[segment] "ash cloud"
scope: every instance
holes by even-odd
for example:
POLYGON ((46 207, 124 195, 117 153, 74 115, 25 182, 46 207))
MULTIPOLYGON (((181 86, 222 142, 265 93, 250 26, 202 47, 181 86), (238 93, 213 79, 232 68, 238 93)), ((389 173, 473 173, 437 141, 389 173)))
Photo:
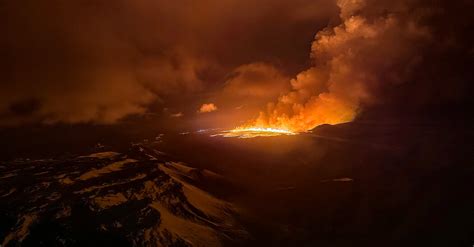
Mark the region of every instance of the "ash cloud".
POLYGON ((218 110, 218 107, 213 103, 205 103, 207 104, 203 104, 198 111, 198 113, 210 113, 218 110))
POLYGON ((469 96, 473 50, 473 20, 466 12, 473 7, 472 1, 416 0, 389 1, 357 0, 336 1, 328 0, 190 1, 91 1, 85 0, 65 1, 53 0, 39 1, 28 0, 24 1, 6 1, 0 5, 0 31, 0 125, 13 125, 29 123, 114 123, 128 116, 162 112, 161 108, 169 107, 177 112, 194 112, 203 101, 215 102, 220 108, 219 114, 226 114, 226 109, 238 108, 243 117, 248 118, 267 102, 274 101, 257 121, 266 123, 293 122, 299 130, 316 124, 350 121, 362 110, 381 104, 391 104, 410 108, 447 101, 463 102, 469 96), (180 106, 189 105, 190 110, 172 106, 177 100, 180 106), (312 65, 308 66, 308 52, 310 48, 312 65))
POLYGON ((157 104, 166 106, 165 98, 181 98, 185 101, 197 95, 212 91, 219 83, 223 83, 228 73, 240 65, 257 61, 275 61, 293 70, 303 64, 307 42, 315 28, 323 27, 334 9, 328 0, 269 1, 219 1, 215 0, 195 1, 91 1, 85 0, 63 1, 56 0, 38 1, 6 1, 0 4, 1 27, 0 48, 1 59, 0 106, 1 125, 11 125, 29 123, 113 123, 127 116, 160 111, 152 106, 157 104), (281 32, 287 32, 294 37, 277 38, 281 32))
POLYGON ((267 106, 267 110, 261 113, 257 119, 248 124, 255 126, 271 126, 298 131, 306 131, 323 124, 335 124, 353 121, 363 109, 385 104, 393 104, 410 108, 421 108, 434 103, 442 104, 454 99, 459 100, 467 96, 462 90, 467 82, 472 80, 471 76, 461 75, 462 61, 472 64, 472 53, 454 57, 459 50, 472 51, 472 44, 466 43, 466 38, 472 40, 467 27, 472 25, 466 17, 449 20, 444 18, 456 14, 463 16, 461 6, 467 7, 473 4, 468 1, 450 4, 440 1, 421 1, 409 0, 392 2, 386 1, 356 0, 340 0, 336 2, 340 9, 340 24, 318 32, 311 48, 311 56, 314 66, 298 74, 291 82, 292 90, 267 106), (448 23, 464 27, 454 32, 449 31, 448 23), (446 67, 446 59, 453 63, 446 67))

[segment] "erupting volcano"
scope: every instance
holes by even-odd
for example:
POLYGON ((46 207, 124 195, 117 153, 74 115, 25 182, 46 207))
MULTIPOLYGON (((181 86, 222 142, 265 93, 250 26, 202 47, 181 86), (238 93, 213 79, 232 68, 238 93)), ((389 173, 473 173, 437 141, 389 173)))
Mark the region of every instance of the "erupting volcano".
POLYGON ((23 246, 161 246, 165 247, 356 246, 474 246, 474 168, 474 116, 468 108, 474 104, 474 0, 224 0, 184 1, 36 0, 19 1, 9 0, 0 2, 0 204, 0 247, 23 246))

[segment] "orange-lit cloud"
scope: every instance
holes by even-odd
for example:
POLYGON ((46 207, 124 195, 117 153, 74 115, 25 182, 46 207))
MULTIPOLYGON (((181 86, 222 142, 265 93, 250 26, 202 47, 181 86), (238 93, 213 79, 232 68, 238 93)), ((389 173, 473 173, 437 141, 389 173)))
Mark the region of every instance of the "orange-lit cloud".
MULTIPOLYGON (((348 122, 354 120, 363 105, 368 105, 378 101, 376 90, 391 85, 399 85, 409 80, 416 67, 421 61, 418 49, 432 41, 431 33, 427 27, 417 23, 411 19, 397 13, 388 13, 372 16, 367 15, 368 1, 362 0, 339 0, 338 5, 341 10, 340 17, 342 21, 340 25, 320 31, 312 45, 311 51, 314 67, 300 73, 291 82, 291 91, 279 97, 277 101, 268 104, 266 111, 261 112, 259 117, 255 120, 250 122, 247 126, 287 129, 294 131, 306 131, 323 124, 335 124, 348 122)), ((369 12, 373 14, 378 12, 369 12)))
POLYGON ((465 72, 472 68, 473 17, 466 12, 474 7, 472 1, 376 0, 235 0, 221 1, 215 0, 175 2, 162 0, 150 1, 73 1, 45 0, 41 1, 5 1, 0 9, 2 20, 0 27, 0 125, 32 123, 114 123, 129 116, 160 112, 163 107, 195 111, 181 106, 195 107, 197 101, 205 100, 219 105, 219 114, 233 114, 237 106, 246 105, 238 113, 247 120, 272 101, 257 121, 263 124, 290 125, 299 130, 308 129, 318 124, 351 121, 361 110, 378 103, 402 104, 411 109, 418 105, 437 105, 439 100, 462 103, 470 97, 472 73, 465 72), (307 55, 311 47, 311 60, 307 55))
POLYGON ((208 113, 213 112, 218 110, 217 106, 215 104, 211 103, 206 103, 208 104, 203 104, 200 108, 198 112, 201 113, 208 113))
POLYGON ((283 0, 263 0, 258 2, 247 0, 220 1, 216 0, 175 2, 162 0, 152 1, 72 1, 44 0, 46 1, 5 2, 0 9, 2 18, 0 40, 0 68, 2 77, 0 81, 0 125, 36 122, 47 123, 113 123, 129 115, 141 115, 157 109, 149 109, 156 103, 166 106, 166 98, 180 98, 185 101, 195 93, 205 92, 217 82, 223 82, 232 70, 250 61, 279 59, 290 67, 297 67, 307 45, 306 37, 310 38, 314 26, 321 26, 333 12, 323 11, 332 8, 329 0, 300 0, 296 2, 283 0), (263 37, 274 38, 285 32, 289 37, 275 39, 270 45, 263 37))

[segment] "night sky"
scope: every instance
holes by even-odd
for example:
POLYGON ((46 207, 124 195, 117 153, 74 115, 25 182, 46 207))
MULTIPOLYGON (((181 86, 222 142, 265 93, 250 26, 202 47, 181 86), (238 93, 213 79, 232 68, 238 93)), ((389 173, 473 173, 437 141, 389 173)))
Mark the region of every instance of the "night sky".
POLYGON ((304 131, 326 123, 334 124, 351 121, 371 109, 395 109, 413 113, 431 111, 461 112, 472 101, 473 21, 469 12, 474 6, 472 0, 450 1, 404 0, 400 1, 346 0, 334 1, 324 0, 200 1, 86 1, 3 1, 0 5, 1 26, 0 49, 0 117, 2 126, 21 126, 31 124, 112 124, 128 119, 154 118, 159 122, 190 122, 201 127, 235 127, 249 122, 304 131))

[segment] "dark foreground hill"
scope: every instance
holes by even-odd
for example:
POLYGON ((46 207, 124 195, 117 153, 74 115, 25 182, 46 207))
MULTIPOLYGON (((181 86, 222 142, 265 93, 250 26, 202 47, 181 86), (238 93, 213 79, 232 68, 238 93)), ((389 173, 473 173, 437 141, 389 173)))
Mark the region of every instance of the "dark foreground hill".
MULTIPOLYGON (((119 135, 101 138, 98 150, 92 150, 93 144, 81 146, 77 156, 71 146, 46 144, 50 137, 62 134, 27 135, 18 131, 15 145, 7 148, 7 157, 24 157, 12 161, 0 162, 0 244, 7 246, 90 246, 101 245, 138 246, 316 246, 330 247, 361 246, 431 246, 471 246, 474 242, 474 198, 471 193, 474 186, 474 133, 471 122, 453 119, 426 121, 415 118, 411 120, 370 121, 366 119, 335 126, 321 126, 311 132, 293 136, 247 139, 212 137, 212 131, 155 134, 138 144, 132 145, 119 135), (30 143, 32 138, 40 141, 30 143)), ((97 132, 76 132, 72 126, 63 143, 72 145, 82 138, 97 139, 97 132)))
POLYGON ((213 196, 199 188, 203 181, 221 181, 219 175, 205 170, 192 169, 180 163, 166 161, 160 158, 160 153, 135 143, 126 153, 106 152, 95 153, 85 156, 44 160, 18 160, 2 163, 0 167, 0 234, 1 246, 93 246, 104 245, 127 246, 220 246, 224 244, 231 244, 246 237, 246 232, 239 226, 234 218, 236 213, 232 205, 213 196))

